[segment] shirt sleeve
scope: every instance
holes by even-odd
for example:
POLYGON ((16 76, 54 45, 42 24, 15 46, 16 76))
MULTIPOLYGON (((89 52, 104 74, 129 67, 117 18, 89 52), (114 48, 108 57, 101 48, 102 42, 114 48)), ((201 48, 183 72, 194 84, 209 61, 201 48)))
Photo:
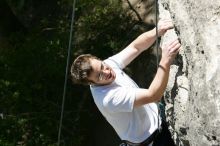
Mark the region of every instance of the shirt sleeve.
POLYGON ((104 102, 103 104, 104 108, 110 112, 131 112, 133 109, 134 102, 135 98, 136 88, 122 87, 118 87, 117 89, 113 89, 106 97, 103 102, 104 102))
POLYGON ((116 67, 121 69, 125 68, 125 66, 123 62, 119 53, 115 55, 114 55, 111 57, 110 57, 104 61, 108 64, 113 64, 113 67, 116 67))

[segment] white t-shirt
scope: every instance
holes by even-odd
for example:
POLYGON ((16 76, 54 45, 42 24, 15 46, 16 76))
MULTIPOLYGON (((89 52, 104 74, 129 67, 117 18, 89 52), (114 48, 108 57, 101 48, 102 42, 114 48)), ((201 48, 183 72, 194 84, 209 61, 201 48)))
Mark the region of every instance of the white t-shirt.
POLYGON ((136 83, 127 75, 121 70, 125 67, 120 59, 119 54, 109 58, 103 61, 107 64, 112 67, 112 68, 116 74, 116 78, 112 83, 108 85, 100 86, 91 85, 90 87, 95 103, 100 111, 106 119, 112 126, 116 132, 122 140, 127 140, 134 143, 138 143, 142 142, 150 136, 158 127, 158 109, 156 104, 154 103, 147 104, 143 106, 137 108, 133 108, 135 98, 136 94, 136 91, 140 89, 136 83))

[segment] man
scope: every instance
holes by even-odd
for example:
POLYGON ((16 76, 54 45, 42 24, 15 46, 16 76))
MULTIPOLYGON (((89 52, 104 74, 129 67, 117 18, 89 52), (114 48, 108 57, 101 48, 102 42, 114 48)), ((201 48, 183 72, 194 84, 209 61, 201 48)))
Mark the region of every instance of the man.
MULTIPOLYGON (((181 46, 178 40, 175 40, 162 49, 162 55, 157 72, 149 88, 148 89, 140 88, 136 84, 122 69, 126 67, 129 63, 154 43, 156 39, 156 30, 155 28, 140 35, 123 50, 117 54, 103 61, 89 54, 81 55, 74 60, 71 69, 71 74, 74 80, 79 83, 90 85, 90 87, 95 103, 100 111, 106 119, 125 143, 130 146, 145 146, 150 145, 159 146, 170 146, 174 145, 171 136, 165 123, 158 119, 158 109, 156 104, 162 97, 168 81, 170 66, 181 46), (162 126, 162 131, 158 132, 158 125, 162 126)), ((172 20, 165 19, 158 22, 158 33, 160 37, 168 30, 173 28, 172 20)))

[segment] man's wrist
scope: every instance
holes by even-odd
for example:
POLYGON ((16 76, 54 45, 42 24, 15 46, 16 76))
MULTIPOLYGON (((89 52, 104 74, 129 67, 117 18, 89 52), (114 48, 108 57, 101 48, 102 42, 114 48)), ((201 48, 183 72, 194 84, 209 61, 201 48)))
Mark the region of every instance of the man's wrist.
POLYGON ((156 29, 156 27, 153 30, 155 34, 155 37, 157 37, 157 35, 158 35, 158 37, 160 37, 162 36, 159 30, 159 28, 156 29), (158 34, 157 33, 158 33, 158 34))
POLYGON ((164 72, 167 70, 164 66, 159 64, 158 68, 162 69, 164 72))
POLYGON ((159 66, 163 67, 165 69, 169 68, 171 64, 169 60, 167 59, 161 59, 160 64, 159 62, 159 66))

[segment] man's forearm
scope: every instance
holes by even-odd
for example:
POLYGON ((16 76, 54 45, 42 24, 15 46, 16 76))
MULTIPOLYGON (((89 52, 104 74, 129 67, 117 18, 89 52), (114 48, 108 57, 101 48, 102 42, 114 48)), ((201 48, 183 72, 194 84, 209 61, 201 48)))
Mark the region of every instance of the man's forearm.
POLYGON ((159 101, 161 98, 162 97, 167 85, 169 76, 170 66, 172 64, 173 60, 179 51, 181 45, 178 40, 174 40, 166 46, 167 47, 162 48, 162 57, 158 67, 157 72, 149 88, 147 89, 142 89, 137 91, 136 93, 136 97, 134 107, 137 107, 148 103, 155 102, 159 101))
MULTIPOLYGON (((133 43, 135 48, 139 51, 143 51, 150 47, 155 41, 156 39, 156 28, 153 29, 140 35, 133 43)), ((174 27, 172 21, 173 20, 167 19, 161 19, 160 21, 159 19, 158 26, 158 35, 161 36, 166 33, 166 31, 173 28, 174 27)))
POLYGON ((147 49, 155 42, 156 38, 156 28, 153 29, 142 34, 136 38, 133 42, 134 47, 140 51, 143 51, 147 49))
POLYGON ((161 98, 162 97, 167 85, 169 77, 170 65, 171 64, 166 63, 162 60, 161 60, 156 74, 155 77, 152 82, 149 88, 149 91, 152 96, 153 100, 155 101, 159 101, 161 98))

